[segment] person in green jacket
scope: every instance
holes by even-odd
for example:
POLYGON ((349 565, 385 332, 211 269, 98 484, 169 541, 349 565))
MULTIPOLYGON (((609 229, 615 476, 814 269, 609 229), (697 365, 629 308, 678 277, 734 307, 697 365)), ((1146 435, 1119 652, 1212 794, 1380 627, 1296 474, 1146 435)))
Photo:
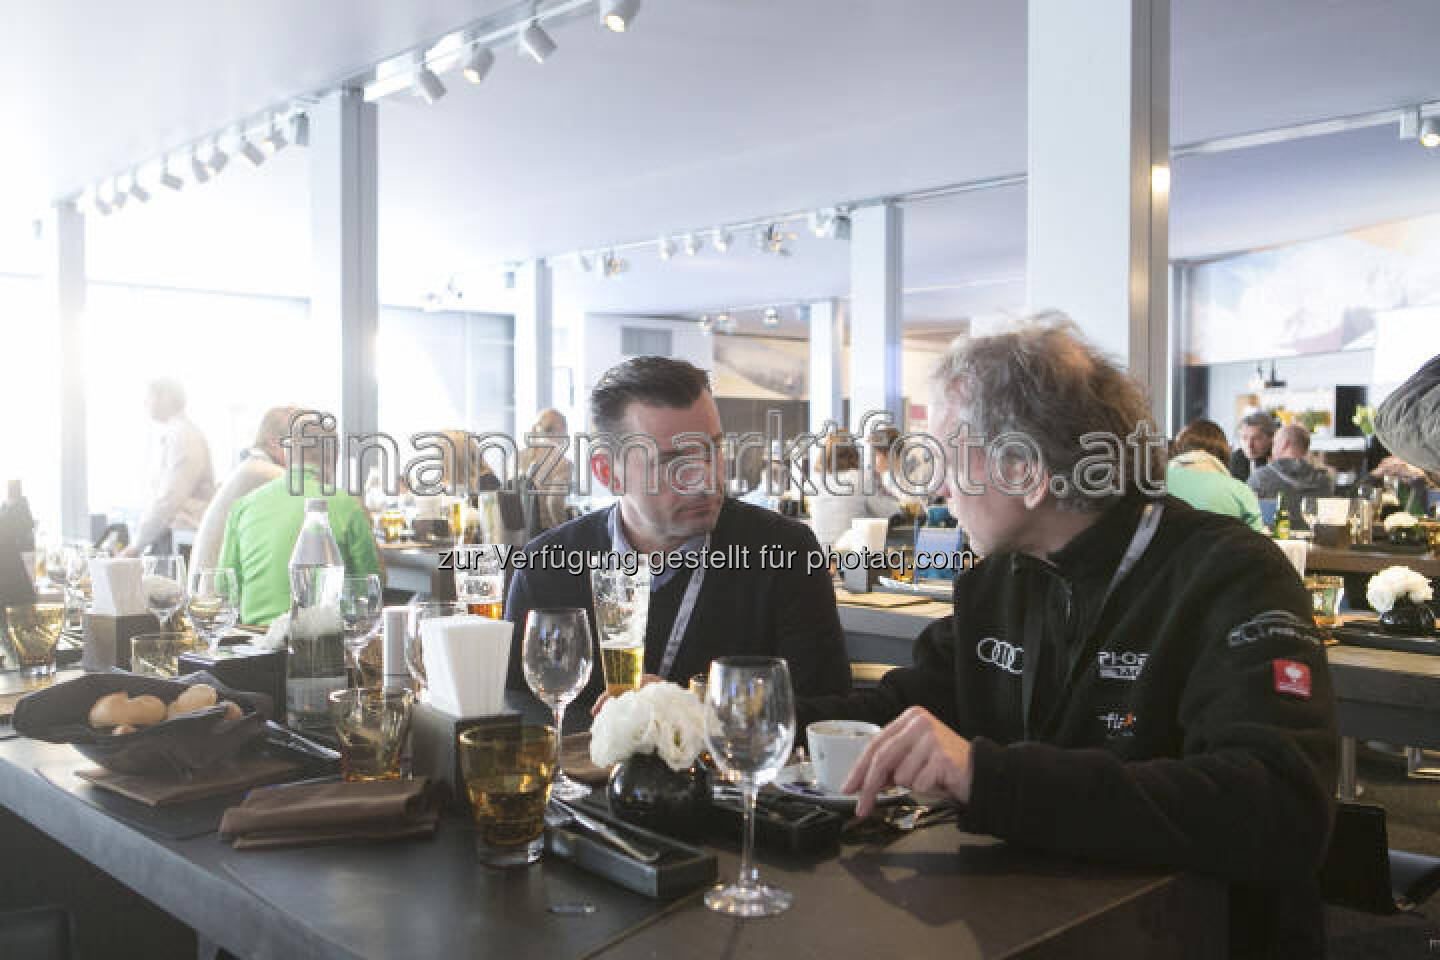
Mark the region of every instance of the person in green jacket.
POLYGON ((1166 473, 1166 482, 1169 493, 1196 508, 1241 519, 1257 532, 1265 532, 1257 497, 1247 484, 1234 478, 1225 462, 1229 452, 1229 445, 1223 429, 1209 419, 1197 419, 1185 427, 1175 439, 1166 473))
MULTIPOLYGON (((290 608, 289 560, 302 524, 306 497, 327 497, 329 524, 344 561, 347 575, 381 574, 381 567, 369 516, 359 500, 337 487, 334 494, 324 495, 317 448, 298 445, 285 448, 287 472, 236 501, 229 511, 218 566, 235 570, 241 592, 241 622, 265 627, 290 608)), ((323 467, 327 475, 334 470, 334 455, 323 467)), ((319 445, 318 449, 334 451, 339 444, 319 445)), ((313 433, 319 428, 306 424, 305 429, 313 433)))

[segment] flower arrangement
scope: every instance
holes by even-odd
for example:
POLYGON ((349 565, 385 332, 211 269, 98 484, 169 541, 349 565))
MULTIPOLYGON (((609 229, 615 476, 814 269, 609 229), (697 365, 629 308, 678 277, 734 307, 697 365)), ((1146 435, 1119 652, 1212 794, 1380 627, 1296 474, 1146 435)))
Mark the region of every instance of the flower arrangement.
POLYGON ((1415 603, 1425 603, 1433 598, 1433 590, 1427 578, 1405 566, 1396 565, 1388 567, 1371 577, 1368 583, 1366 595, 1369 603, 1376 611, 1383 614, 1391 611, 1399 600, 1407 599, 1415 603))
POLYGON ((1408 512, 1400 511, 1389 515, 1383 520, 1383 525, 1387 533, 1397 529, 1415 527, 1419 522, 1418 518, 1408 512))
POLYGON ((706 748, 704 732, 704 707, 691 692, 672 683, 653 683, 607 701, 592 725, 590 747, 592 762, 605 768, 637 754, 656 753, 673 772, 688 769, 706 748))

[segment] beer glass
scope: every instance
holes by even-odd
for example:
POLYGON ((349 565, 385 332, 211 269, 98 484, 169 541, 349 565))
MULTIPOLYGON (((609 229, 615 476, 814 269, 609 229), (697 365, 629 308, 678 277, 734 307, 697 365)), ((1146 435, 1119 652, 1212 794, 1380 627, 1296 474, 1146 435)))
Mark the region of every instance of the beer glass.
POLYGON ((505 577, 498 550, 493 544, 457 548, 455 555, 455 582, 457 599, 466 605, 469 613, 497 620, 501 619, 503 614, 505 577))
POLYGON ((9 645, 17 658, 22 675, 28 678, 50 677, 55 671, 55 650, 65 625, 66 607, 64 603, 42 602, 26 605, 8 606, 4 608, 5 628, 9 645))
POLYGON ((556 736, 556 755, 554 759, 554 795, 561 800, 575 800, 589 795, 590 788, 566 777, 561 769, 559 750, 565 707, 587 686, 592 670, 592 642, 585 610, 578 608, 556 608, 552 609, 533 609, 527 614, 522 652, 524 673, 528 686, 540 700, 550 706, 554 713, 556 736))
POLYGON ((481 862, 491 866, 523 866, 537 861, 543 851, 545 815, 558 756, 559 737, 555 729, 541 725, 506 722, 492 722, 465 730, 458 738, 460 766, 475 825, 476 847, 481 862))
POLYGON ((651 580, 649 568, 643 564, 631 575, 622 570, 592 569, 591 580, 602 665, 608 696, 615 697, 640 687, 644 666, 645 641, 651 580))
POLYGON ((743 799, 744 831, 738 882, 730 885, 717 885, 703 897, 710 910, 737 917, 773 916, 789 908, 794 895, 760 883, 753 857, 755 808, 759 788, 774 779, 790 757, 796 733, 794 702, 787 664, 783 659, 756 657, 730 657, 713 660, 706 686, 705 735, 712 758, 727 780, 739 786, 743 799))

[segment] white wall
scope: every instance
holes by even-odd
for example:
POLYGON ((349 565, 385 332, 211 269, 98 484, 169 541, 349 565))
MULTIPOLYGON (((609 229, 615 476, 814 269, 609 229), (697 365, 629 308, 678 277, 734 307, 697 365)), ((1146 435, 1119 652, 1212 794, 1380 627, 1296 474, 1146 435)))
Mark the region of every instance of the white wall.
POLYGON ((672 356, 689 362, 710 372, 714 366, 713 349, 710 337, 701 333, 698 324, 689 320, 659 317, 636 317, 587 313, 578 328, 573 349, 576 360, 576 388, 577 405, 576 416, 570 425, 572 432, 589 428, 587 398, 603 373, 626 358, 621 352, 621 331, 624 326, 669 330, 672 334, 672 356))

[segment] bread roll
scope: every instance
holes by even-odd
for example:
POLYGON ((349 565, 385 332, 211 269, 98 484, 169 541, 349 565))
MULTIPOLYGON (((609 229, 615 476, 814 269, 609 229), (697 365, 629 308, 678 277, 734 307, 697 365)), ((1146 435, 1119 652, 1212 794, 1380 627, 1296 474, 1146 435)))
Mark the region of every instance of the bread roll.
POLYGON ((225 717, 222 723, 227 724, 233 723, 238 721, 243 717, 244 713, 242 709, 239 705, 232 701, 221 701, 219 705, 226 709, 225 717))
POLYGON ((111 732, 112 735, 117 736, 129 734, 137 732, 138 728, 130 724, 122 724, 115 727, 111 732))
POLYGON ((167 705, 156 696, 144 695, 133 699, 128 702, 128 715, 124 721, 140 726, 147 726, 162 723, 167 717, 167 705))
POLYGON ((171 705, 169 715, 174 716, 209 707, 215 705, 218 699, 217 691, 207 684, 196 684, 189 687, 179 695, 171 705))
POLYGON ((88 719, 92 727, 99 727, 123 724, 128 720, 128 695, 121 691, 103 696, 96 701, 89 712, 88 719))

